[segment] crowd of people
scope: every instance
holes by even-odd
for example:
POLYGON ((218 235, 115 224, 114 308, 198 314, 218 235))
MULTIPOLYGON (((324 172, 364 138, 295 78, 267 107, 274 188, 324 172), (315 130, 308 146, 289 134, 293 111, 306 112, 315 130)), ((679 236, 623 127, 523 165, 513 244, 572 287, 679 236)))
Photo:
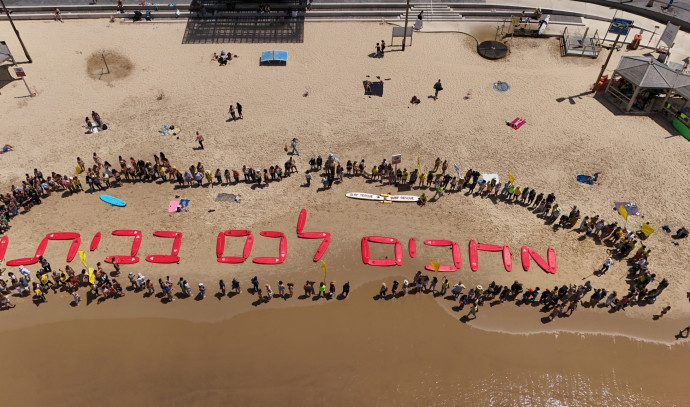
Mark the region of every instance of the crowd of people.
MULTIPOLYGON (((332 188, 334 182, 343 183, 345 178, 363 176, 375 181, 397 186, 402 185, 436 191, 431 201, 438 200, 446 193, 466 190, 465 195, 491 198, 522 204, 556 228, 575 228, 580 221, 576 231, 600 241, 610 247, 609 256, 595 275, 604 274, 615 260, 622 260, 635 253, 629 260, 631 265, 630 291, 619 299, 616 292, 610 302, 621 309, 640 302, 654 300, 669 283, 665 278, 656 289, 648 290, 647 285, 655 280, 656 275, 648 271, 650 250, 639 242, 648 236, 641 232, 629 230, 615 222, 607 222, 598 215, 582 217, 577 205, 564 215, 554 193, 545 194, 528 187, 521 187, 508 182, 502 184, 494 177, 485 181, 478 170, 469 168, 461 178, 459 168, 455 166, 457 176, 450 173, 448 161, 437 157, 432 168, 427 172, 397 168, 385 159, 369 168, 364 160, 347 160, 344 166, 332 153, 324 160, 321 155, 310 158, 305 181, 309 186, 314 173, 320 173, 322 189, 332 188)), ((235 185, 242 182, 265 187, 298 171, 294 157, 299 155, 296 137, 292 142, 288 160, 282 165, 278 164, 262 169, 243 165, 241 169, 207 170, 201 162, 182 171, 172 165, 163 152, 153 156, 153 162, 131 157, 127 160, 119 155, 116 167, 93 152, 93 164, 89 166, 78 156, 75 176, 69 176, 52 172, 50 176, 44 176, 40 170, 34 169, 32 177, 28 172, 20 187, 12 185, 11 192, 3 195, 0 210, 0 231, 10 229, 9 220, 21 212, 26 212, 54 192, 65 191, 72 193, 83 191, 93 193, 123 182, 150 182, 157 181, 177 183, 179 187, 226 185, 235 185), (80 174, 85 176, 85 186, 81 183, 80 174)), ((68 266, 58 274, 43 271, 30 288, 44 300, 47 289, 63 286, 74 295, 78 305, 78 292, 73 269, 68 266), (40 283, 48 274, 54 278, 47 288, 40 283)), ((125 294, 116 278, 107 278, 99 263, 93 294, 104 299, 125 294)), ((30 280, 26 276, 18 277, 11 274, 11 281, 9 285, 3 280, 1 284, 28 293, 30 280)), ((545 291, 543 295, 555 310, 566 307, 561 303, 563 295, 553 296, 545 291)), ((272 298, 270 286, 256 287, 252 290, 266 301, 272 298)), ((318 294, 330 298, 336 289, 333 282, 327 288, 323 282, 318 288, 318 294)), ((136 287, 150 289, 154 284, 138 274, 133 280, 136 287)), ((170 282, 159 281, 160 289, 171 297, 172 288, 170 282)), ((293 285, 289 284, 289 294, 284 294, 284 286, 279 282, 279 295, 292 295, 293 285)), ((468 294, 464 303, 473 303, 481 298, 468 294)), ((100 116, 95 112, 91 113, 96 126, 101 126, 100 116)), ((593 295, 602 299, 607 294, 606 290, 597 290, 593 295)), ((400 283, 393 282, 392 293, 397 293, 400 283)), ((401 288, 403 295, 408 289, 408 282, 404 281, 401 288)), ((682 227, 674 238, 685 237, 682 227)), ((568 304, 573 304, 572 293, 568 297, 568 304)), ((180 286, 182 291, 188 290, 184 283, 180 286)), ((435 278, 428 283, 435 288, 435 278)), ((423 193, 422 205, 427 202, 423 193)), ((9 298, 4 297, 3 302, 9 303, 9 298)), ((416 278, 413 285, 418 288, 416 278)), ((89 128, 89 117, 86 124, 89 128)))

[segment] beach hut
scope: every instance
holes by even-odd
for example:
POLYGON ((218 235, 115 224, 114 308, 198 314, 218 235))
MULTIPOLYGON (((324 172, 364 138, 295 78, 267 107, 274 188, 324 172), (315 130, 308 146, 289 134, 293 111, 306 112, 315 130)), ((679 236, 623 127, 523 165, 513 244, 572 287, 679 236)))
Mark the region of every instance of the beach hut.
POLYGON ((624 56, 621 60, 606 88, 606 93, 624 104, 626 112, 630 112, 633 107, 642 112, 650 112, 656 99, 668 99, 671 91, 678 81, 679 73, 666 65, 656 60, 652 57, 638 56, 624 56))

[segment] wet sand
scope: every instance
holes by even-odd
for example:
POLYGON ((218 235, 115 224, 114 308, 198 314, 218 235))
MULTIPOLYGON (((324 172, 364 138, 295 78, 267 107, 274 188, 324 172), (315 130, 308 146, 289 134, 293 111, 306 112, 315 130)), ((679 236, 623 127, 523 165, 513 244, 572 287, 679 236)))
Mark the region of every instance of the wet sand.
POLYGON ((618 337, 587 337, 570 334, 509 335, 480 331, 440 313, 431 297, 411 294, 399 301, 380 301, 373 305, 367 293, 377 290, 372 283, 352 293, 351 298, 314 307, 259 310, 214 323, 193 322, 171 318, 112 318, 44 324, 2 333, 0 343, 7 352, 0 382, 7 405, 45 405, 47 397, 54 406, 93 404, 104 405, 225 405, 232 403, 255 406, 276 403, 283 405, 454 405, 539 406, 638 405, 682 406, 686 403, 684 370, 690 362, 688 344, 672 347, 638 342, 618 337))

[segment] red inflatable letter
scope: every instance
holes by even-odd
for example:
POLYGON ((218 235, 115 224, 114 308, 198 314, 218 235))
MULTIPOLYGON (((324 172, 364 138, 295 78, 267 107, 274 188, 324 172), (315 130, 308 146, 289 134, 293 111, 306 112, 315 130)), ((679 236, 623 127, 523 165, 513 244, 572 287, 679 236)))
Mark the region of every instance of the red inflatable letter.
POLYGON ((483 244, 481 243, 477 244, 473 239, 470 241, 469 248, 470 266, 473 271, 477 271, 478 267, 478 251, 498 252, 502 252, 503 256, 504 267, 508 272, 512 271, 512 259, 510 250, 507 245, 502 246, 490 244, 483 244))

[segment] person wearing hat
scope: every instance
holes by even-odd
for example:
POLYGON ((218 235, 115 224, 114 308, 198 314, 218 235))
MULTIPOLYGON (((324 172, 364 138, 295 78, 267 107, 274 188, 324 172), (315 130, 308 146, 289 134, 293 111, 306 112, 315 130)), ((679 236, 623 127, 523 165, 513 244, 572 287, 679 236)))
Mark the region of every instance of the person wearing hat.
POLYGON ((204 284, 200 282, 198 285, 199 291, 199 293, 201 297, 201 299, 205 298, 205 292, 206 290, 204 284))

